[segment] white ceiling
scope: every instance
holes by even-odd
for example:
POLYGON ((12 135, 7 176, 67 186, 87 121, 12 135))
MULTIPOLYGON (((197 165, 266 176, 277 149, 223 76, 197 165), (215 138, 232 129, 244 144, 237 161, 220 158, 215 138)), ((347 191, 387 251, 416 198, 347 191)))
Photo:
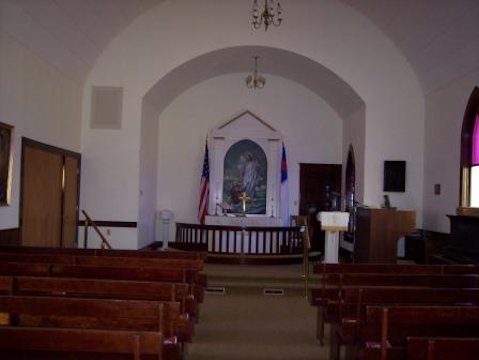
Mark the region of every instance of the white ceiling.
MULTIPOLYGON (((416 73, 425 93, 431 92, 452 80, 479 68, 479 0, 337 0, 349 5, 366 16, 400 48, 416 73)), ((51 64, 81 83, 83 83, 96 60, 109 42, 136 17, 164 0, 0 0, 0 27, 11 36, 51 64)), ((290 73, 289 78, 301 77, 290 73)), ((287 13, 284 8, 283 17, 287 19, 287 13)), ((290 64, 289 69, 300 68, 290 64)), ((285 57, 285 61, 291 61, 292 57, 285 57)), ((264 72, 277 72, 262 68, 264 72)))

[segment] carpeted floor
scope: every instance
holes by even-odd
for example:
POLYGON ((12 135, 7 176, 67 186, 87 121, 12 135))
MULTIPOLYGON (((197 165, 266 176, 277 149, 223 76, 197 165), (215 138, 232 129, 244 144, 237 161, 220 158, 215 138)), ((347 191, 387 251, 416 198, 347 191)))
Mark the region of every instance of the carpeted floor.
POLYGON ((225 295, 213 294, 207 294, 204 302, 201 306, 201 315, 200 320, 196 327, 196 334, 192 343, 188 347, 187 360, 224 360, 229 359, 236 360, 245 359, 252 360, 257 359, 320 360, 329 358, 329 348, 321 347, 315 337, 316 327, 316 309, 310 305, 304 296, 268 296, 252 294, 233 294, 225 295))

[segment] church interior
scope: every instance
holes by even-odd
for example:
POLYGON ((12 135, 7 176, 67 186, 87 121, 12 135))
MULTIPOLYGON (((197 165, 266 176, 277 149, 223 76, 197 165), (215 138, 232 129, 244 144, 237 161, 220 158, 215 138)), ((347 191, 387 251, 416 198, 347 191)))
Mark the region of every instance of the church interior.
POLYGON ((317 0, 0 0, 0 320, 1 352, 11 359, 60 358, 71 352, 78 358, 243 359, 473 359, 479 348, 479 190, 479 2, 475 0, 317 0), (81 308, 98 309, 94 313, 69 313, 81 308))

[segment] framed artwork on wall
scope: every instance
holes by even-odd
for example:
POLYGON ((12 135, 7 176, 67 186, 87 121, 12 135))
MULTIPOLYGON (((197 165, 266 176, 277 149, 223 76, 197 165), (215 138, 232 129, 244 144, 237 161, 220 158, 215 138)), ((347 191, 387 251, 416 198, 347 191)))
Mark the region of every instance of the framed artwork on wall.
POLYGON ((11 185, 12 157, 12 146, 13 126, 0 122, 0 206, 6 206, 10 205, 11 185))
POLYGON ((241 213, 241 203, 240 198, 242 194, 247 196, 248 202, 246 209, 246 214, 266 214, 267 173, 267 158, 265 152, 256 142, 246 139, 237 142, 230 147, 225 156, 224 161, 223 194, 223 199, 231 206, 234 213, 241 213))

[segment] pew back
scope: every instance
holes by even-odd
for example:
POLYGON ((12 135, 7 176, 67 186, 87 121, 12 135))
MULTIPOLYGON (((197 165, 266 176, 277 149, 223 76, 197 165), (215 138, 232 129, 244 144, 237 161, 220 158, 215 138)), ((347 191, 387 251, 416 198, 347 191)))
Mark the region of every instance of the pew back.
MULTIPOLYGON (((101 298, 110 298, 140 300, 171 301, 179 301, 182 305, 182 312, 186 312, 190 315, 194 317, 198 316, 199 311, 197 302, 190 292, 189 285, 181 283, 167 283, 143 281, 110 280, 96 279, 63 278, 41 277, 16 277, 14 278, 5 278, 5 280, 10 280, 11 288, 9 292, 13 295, 50 296, 78 297, 101 298)), ((0 278, 0 284, 4 278, 0 278)))
POLYGON ((0 330, 0 348, 2 352, 2 360, 34 359, 42 353, 47 353, 50 359, 55 355, 59 356, 54 358, 70 358, 76 354, 85 354, 88 359, 95 360, 95 354, 104 354, 131 355, 130 359, 139 360, 145 355, 150 355, 159 360, 163 359, 163 337, 161 333, 155 332, 123 331, 112 331, 92 329, 37 328, 2 326, 0 330))
POLYGON ((57 254, 99 256, 131 257, 167 258, 184 259, 189 259, 206 260, 207 253, 202 252, 180 251, 164 251, 142 250, 112 249, 69 248, 51 247, 23 246, 0 246, 0 253, 20 253, 43 254, 57 254))
POLYGON ((203 261, 195 259, 156 258, 146 257, 97 256, 69 254, 37 253, 5 253, 0 252, 0 261, 7 262, 29 262, 59 264, 106 266, 114 266, 152 268, 187 269, 192 269, 198 271, 203 270, 203 261))
POLYGON ((435 337, 408 337, 407 342, 407 360, 436 360, 449 359, 472 360, 477 359, 479 352, 479 338, 435 337))

